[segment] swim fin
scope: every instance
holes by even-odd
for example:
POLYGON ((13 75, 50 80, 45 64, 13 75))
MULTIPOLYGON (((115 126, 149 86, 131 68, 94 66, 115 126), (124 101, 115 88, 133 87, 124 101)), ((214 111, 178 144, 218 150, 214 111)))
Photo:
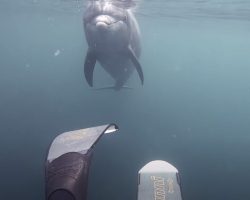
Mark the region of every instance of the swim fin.
POLYGON ((137 200, 182 200, 180 181, 178 170, 172 165, 167 162, 160 160, 156 160, 150 162, 140 169, 138 173, 139 178, 138 189, 138 196, 137 200))
POLYGON ((50 146, 48 153, 47 158, 45 165, 45 184, 46 200, 86 200, 87 195, 88 175, 91 159, 93 152, 93 148, 103 134, 115 132, 119 128, 114 124, 108 124, 106 125, 73 131, 72 131, 61 134, 55 138, 50 146))

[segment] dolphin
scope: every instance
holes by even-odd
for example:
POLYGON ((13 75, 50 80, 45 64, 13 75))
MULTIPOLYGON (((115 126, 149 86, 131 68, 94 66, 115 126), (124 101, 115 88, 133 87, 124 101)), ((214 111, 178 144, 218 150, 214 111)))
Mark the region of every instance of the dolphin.
MULTIPOLYGON (((133 13, 129 6, 124 6, 119 3, 124 1, 112 0, 114 1, 105 0, 94 1, 89 1, 83 17, 83 23, 86 40, 88 44, 88 48, 84 64, 84 71, 85 77, 89 86, 93 87, 93 75, 96 62, 99 62, 104 69, 115 81, 115 85, 107 88, 111 88, 118 90, 124 87, 124 85, 134 70, 135 68, 143 85, 144 79, 142 68, 138 60, 141 52, 140 39, 140 29, 133 13)), ((132 2, 131 0, 127 0, 128 2, 132 2)))

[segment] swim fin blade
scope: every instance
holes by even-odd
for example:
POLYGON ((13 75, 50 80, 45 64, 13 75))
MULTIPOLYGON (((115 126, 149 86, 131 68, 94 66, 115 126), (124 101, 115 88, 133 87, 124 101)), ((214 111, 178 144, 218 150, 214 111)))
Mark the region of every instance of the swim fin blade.
POLYGON ((160 160, 156 160, 150 162, 140 169, 138 173, 139 178, 138 189, 138 196, 137 200, 182 200, 181 188, 179 175, 178 171, 174 166, 169 163, 165 161, 160 160))

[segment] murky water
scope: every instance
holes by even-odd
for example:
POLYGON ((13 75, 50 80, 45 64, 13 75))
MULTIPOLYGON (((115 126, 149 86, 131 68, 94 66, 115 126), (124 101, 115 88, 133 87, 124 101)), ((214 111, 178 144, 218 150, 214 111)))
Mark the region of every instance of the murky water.
MULTIPOLYGON (((146 163, 155 159, 167 160, 179 169, 182 180, 184 199, 243 200, 250 198, 248 186, 250 162, 249 156, 250 144, 250 79, 250 1, 225 0, 189 1, 173 0, 165 1, 142 1, 135 11, 142 33, 142 55, 140 59, 145 75, 145 84, 142 88, 136 73, 128 83, 134 90, 111 91, 95 91, 88 87, 83 74, 84 57, 87 49, 82 26, 82 15, 84 11, 84 2, 74 1, 54 1, 30 0, 14 1, 0 0, 0 97, 1 171, 0 194, 3 199, 44 199, 44 162, 47 148, 53 138, 61 132, 113 122, 120 126, 120 131, 116 135, 104 137, 96 147, 90 175, 89 200, 112 199, 121 200, 136 199, 137 183, 137 171, 146 163)), ((95 78, 96 85, 111 84, 112 80, 105 72, 97 67, 95 78)))

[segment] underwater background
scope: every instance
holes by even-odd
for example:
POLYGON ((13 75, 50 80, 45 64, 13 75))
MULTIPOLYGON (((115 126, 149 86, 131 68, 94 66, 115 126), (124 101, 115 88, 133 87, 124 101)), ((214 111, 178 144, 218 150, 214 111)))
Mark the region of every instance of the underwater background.
MULTIPOLYGON (((44 200, 44 163, 48 146, 55 136, 63 132, 115 122, 121 128, 117 134, 103 137, 96 147, 91 167, 88 200, 137 200, 137 171, 150 160, 160 159, 168 161, 178 168, 181 176, 183 200, 250 200, 249 184, 250 176, 250 24, 250 0, 142 0, 135 12, 142 34, 142 53, 140 61, 144 71, 145 83, 142 87, 136 72, 127 83, 134 89, 117 91, 109 90, 96 91, 87 85, 83 72, 84 59, 87 48, 82 25, 82 17, 84 10, 84 2, 73 0, 0 0, 0 150, 1 177, 0 186, 0 198, 11 200, 21 199, 32 200, 44 200)), ((100 67, 96 67, 94 82, 97 87, 113 84, 111 79, 100 67)))

